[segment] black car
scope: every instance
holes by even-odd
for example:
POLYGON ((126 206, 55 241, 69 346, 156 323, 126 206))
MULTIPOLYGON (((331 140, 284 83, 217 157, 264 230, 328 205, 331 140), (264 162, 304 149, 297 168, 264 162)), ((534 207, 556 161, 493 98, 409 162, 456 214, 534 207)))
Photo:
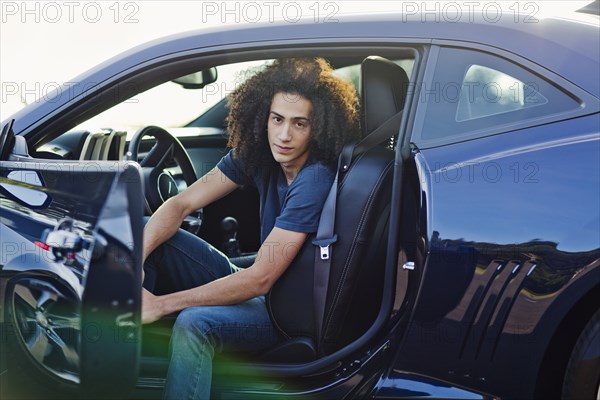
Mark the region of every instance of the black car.
MULTIPOLYGON (((384 15, 342 18, 337 23, 276 23, 175 35, 140 46, 107 61, 5 120, 0 139, 0 397, 100 397, 157 398, 163 389, 171 322, 168 318, 147 326, 140 323, 142 220, 167 199, 211 169, 226 152, 226 93, 246 75, 237 73, 283 57, 324 56, 340 74, 353 80, 361 96, 363 141, 341 159, 333 232, 338 241, 315 246, 310 239, 269 295, 270 314, 285 339, 277 347, 260 354, 226 354, 215 363, 213 398, 470 398, 600 398, 600 32, 598 15, 580 14, 529 22, 517 15, 492 21, 477 15, 461 20, 430 21, 419 15, 384 15), (319 257, 327 259, 329 281, 322 304, 313 279, 322 273, 319 257), (118 126, 116 115, 140 112, 146 116, 127 127, 118 126), (160 115, 172 116, 185 109, 190 118, 159 128, 160 115), (323 322, 316 316, 324 306, 323 322)), ((259 247, 258 198, 254 189, 244 188, 188 217, 183 226, 221 249, 243 266, 259 247)))

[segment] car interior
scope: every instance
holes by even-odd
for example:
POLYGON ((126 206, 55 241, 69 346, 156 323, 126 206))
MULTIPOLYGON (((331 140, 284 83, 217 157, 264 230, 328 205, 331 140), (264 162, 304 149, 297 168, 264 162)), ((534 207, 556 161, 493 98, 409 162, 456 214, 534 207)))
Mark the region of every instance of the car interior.
MULTIPOLYGON (((315 251, 323 250, 313 244, 314 234, 308 239, 297 257, 267 296, 268 309, 283 339, 276 347, 260 354, 224 354, 215 367, 215 380, 221 374, 230 376, 233 370, 241 376, 254 376, 258 370, 264 376, 303 376, 327 373, 347 359, 355 359, 358 352, 374 340, 384 324, 398 323, 408 284, 396 263, 397 255, 418 252, 417 244, 399 241, 399 247, 388 245, 389 238, 415 238, 418 196, 406 174, 414 174, 414 166, 407 163, 410 147, 406 138, 398 137, 403 110, 410 102, 409 84, 420 55, 417 49, 368 48, 298 51, 310 55, 324 55, 336 70, 353 81, 360 97, 362 141, 343 153, 339 171, 336 207, 328 211, 337 239, 331 248, 329 279, 325 294, 315 288, 315 251), (390 221, 402 220, 399 228, 390 233, 390 221)), ((131 131, 105 127, 95 130, 74 127, 54 139, 37 145, 30 153, 35 158, 89 161, 136 160, 151 171, 146 174, 146 215, 151 214, 168 196, 161 189, 158 174, 166 174, 181 190, 212 168, 227 151, 226 118, 227 114, 226 95, 182 126, 159 128, 150 120, 144 122, 133 136, 131 131), (149 195, 147 186, 154 186, 155 192, 149 195)), ((243 187, 186 219, 182 227, 199 236, 227 254, 235 264, 244 267, 251 265, 259 245, 259 202, 256 190, 251 187, 243 187)), ((166 372, 170 331, 175 315, 143 327, 142 355, 138 385, 149 388, 162 386, 166 372)), ((175 82, 188 90, 206 90, 218 77, 219 65, 211 65, 198 74, 205 82, 199 85, 175 82)), ((251 58, 265 59, 264 54, 254 54, 251 58)), ((269 54, 269 60, 282 55, 269 54)), ((232 384, 231 380, 223 379, 224 384, 232 384)))

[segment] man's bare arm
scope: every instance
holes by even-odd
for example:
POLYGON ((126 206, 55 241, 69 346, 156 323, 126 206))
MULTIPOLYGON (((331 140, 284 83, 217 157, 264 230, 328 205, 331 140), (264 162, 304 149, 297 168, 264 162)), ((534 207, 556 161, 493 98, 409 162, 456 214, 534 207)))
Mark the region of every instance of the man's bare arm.
POLYGON ((199 209, 206 206, 233 191, 238 186, 224 174, 216 167, 215 167, 183 192, 165 202, 152 216, 144 228, 143 257, 143 261, 159 246, 175 234, 186 216, 199 209))
POLYGON ((237 304, 257 296, 266 294, 277 280, 285 271, 300 249, 307 237, 306 233, 290 231, 278 228, 274 228, 261 247, 254 264, 246 269, 195 288, 162 296, 155 296, 147 292, 144 293, 142 319, 144 323, 152 322, 164 316, 191 306, 208 305, 226 305, 237 304))

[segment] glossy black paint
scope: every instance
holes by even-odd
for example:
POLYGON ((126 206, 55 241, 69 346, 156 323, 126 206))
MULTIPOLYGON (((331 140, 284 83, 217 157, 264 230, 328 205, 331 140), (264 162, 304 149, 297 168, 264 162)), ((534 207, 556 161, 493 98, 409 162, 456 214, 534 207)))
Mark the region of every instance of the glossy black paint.
MULTIPOLYGON (((408 231, 416 237, 402 239, 415 244, 408 257, 416 262, 414 271, 398 271, 398 289, 407 275, 410 281, 406 304, 400 299, 383 333, 353 357, 346 357, 328 373, 296 379, 269 378, 265 387, 225 381, 222 392, 259 398, 293 395, 302 398, 372 397, 377 398, 531 398, 544 392, 539 388, 549 377, 561 380, 560 374, 580 326, 570 324, 576 314, 585 321, 599 306, 596 294, 600 285, 600 148, 598 102, 600 82, 589 77, 597 76, 600 57, 597 26, 550 19, 531 23, 508 21, 490 24, 477 19, 471 23, 437 23, 434 28, 415 17, 379 16, 357 18, 335 24, 276 24, 242 29, 182 34, 140 46, 110 60, 74 79, 78 84, 64 87, 51 100, 35 104, 16 114, 15 131, 34 144, 75 124, 71 110, 109 106, 93 96, 107 92, 117 98, 141 87, 114 86, 149 69, 180 59, 253 49, 333 44, 399 45, 428 47, 431 43, 468 46, 480 43, 491 49, 517 54, 535 65, 539 74, 548 70, 577 86, 595 100, 577 117, 467 141, 424 146, 414 143, 408 185, 415 188, 418 216, 401 219, 418 225, 408 231)), ((43 230, 58 221, 52 210, 34 214, 2 198, 2 229, 10 228, 27 253, 43 230)), ((69 203, 78 196, 67 196, 53 205, 62 213, 75 211, 77 219, 94 224, 103 201, 69 203)), ((412 120, 424 105, 415 101, 407 116, 406 129, 418 138, 412 120)), ((2 278, 22 271, 5 263, 6 237, 3 233, 2 278)), ((111 189, 100 186, 76 189, 82 193, 95 193, 98 200, 111 189)), ((50 275, 56 266, 39 265, 39 269, 50 275)), ((132 252, 123 237, 114 244, 132 252)), ((101 272, 94 278, 106 282, 101 272)), ((104 228, 105 233, 114 231, 114 226, 104 228)), ((98 381, 110 381, 110 373, 98 381)), ((125 273, 132 283, 138 278, 125 273)), ((97 299, 108 300, 96 291, 97 299)))
POLYGON ((600 202, 599 180, 598 116, 594 115, 453 145, 423 150, 416 155, 425 200, 421 212, 429 216, 426 229, 430 255, 423 269, 423 283, 407 335, 399 353, 397 367, 436 377, 510 398, 532 398, 544 353, 555 332, 553 325, 563 319, 574 303, 600 283, 599 259, 600 225, 598 210, 600 202), (505 376, 519 376, 507 384, 505 376), (577 291, 569 290, 577 284, 577 291))
MULTIPOLYGON (((0 297, 2 306, 0 322, 2 357, 0 384, 2 397, 29 396, 36 398, 47 395, 48 385, 32 386, 20 380, 30 375, 53 381, 69 393, 77 391, 83 395, 110 396, 130 388, 136 378, 140 347, 140 328, 139 313, 141 301, 138 288, 141 283, 141 248, 132 246, 141 240, 142 218, 142 186, 139 166, 130 163, 106 162, 92 166, 77 162, 47 162, 0 161, 0 176, 4 177, 11 171, 39 172, 45 183, 44 188, 54 199, 48 208, 33 211, 8 198, 0 198, 0 244, 2 251, 0 262, 0 297), (45 229, 59 225, 66 217, 71 219, 74 233, 84 241, 83 249, 66 257, 58 257, 39 244, 45 229), (125 371, 130 373, 114 374, 116 362, 125 371), (68 369, 62 369, 60 361, 62 357, 67 359, 68 369), (23 338, 22 331, 32 333, 23 338)), ((20 184, 3 178, 5 184, 20 184)))
POLYGON ((408 398, 415 399, 439 399, 488 400, 494 399, 488 395, 476 393, 452 386, 443 382, 432 380, 425 377, 412 374, 408 374, 399 370, 393 370, 382 384, 382 388, 377 393, 377 399, 389 399, 408 398))

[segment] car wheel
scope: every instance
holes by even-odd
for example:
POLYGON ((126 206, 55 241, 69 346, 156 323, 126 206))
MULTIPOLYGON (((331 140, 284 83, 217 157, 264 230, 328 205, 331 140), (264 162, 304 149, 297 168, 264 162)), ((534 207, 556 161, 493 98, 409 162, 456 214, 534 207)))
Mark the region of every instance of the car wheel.
POLYGON ((593 399, 600 400, 600 310, 597 310, 582 332, 577 341, 573 350, 566 370, 563 388, 562 396, 564 400, 579 399, 593 399))
POLYGON ((43 398, 60 396, 60 398, 76 398, 77 381, 78 371, 78 362, 76 352, 78 336, 76 319, 70 302, 65 302, 52 283, 36 278, 25 278, 9 286, 5 312, 8 318, 5 324, 6 334, 6 346, 7 376, 4 381, 9 387, 3 388, 3 395, 12 398, 43 398))

